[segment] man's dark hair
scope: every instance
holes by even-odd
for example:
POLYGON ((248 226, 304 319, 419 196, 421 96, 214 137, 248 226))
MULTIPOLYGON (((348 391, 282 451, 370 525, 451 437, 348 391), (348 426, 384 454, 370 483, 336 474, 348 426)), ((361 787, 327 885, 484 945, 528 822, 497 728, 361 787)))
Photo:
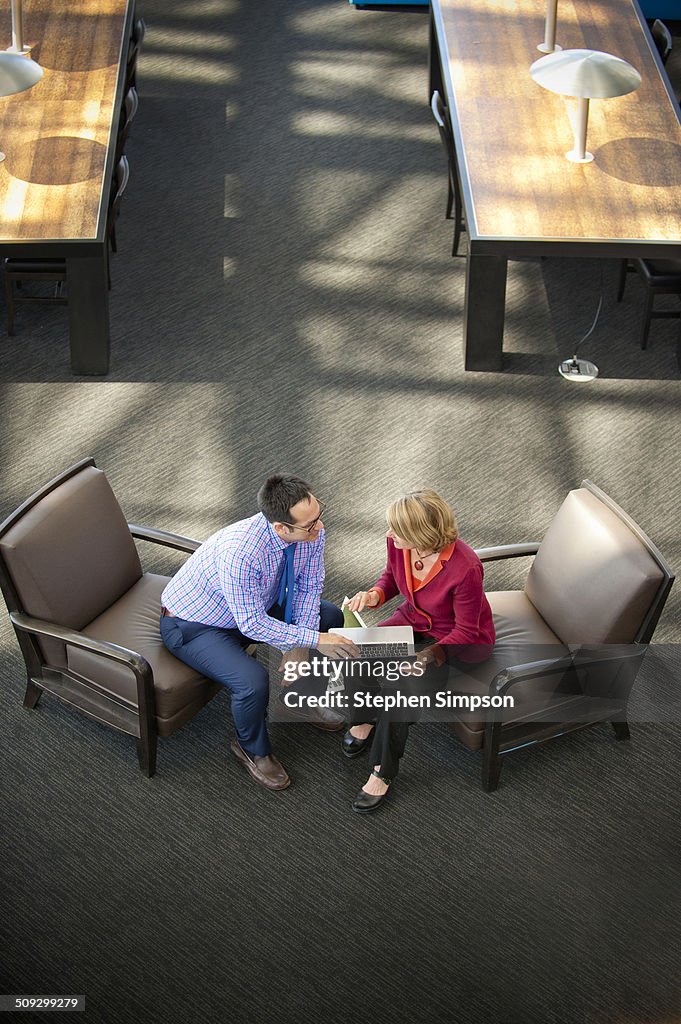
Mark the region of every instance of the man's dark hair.
POLYGON ((267 478, 259 490, 257 496, 257 503, 259 511, 264 515, 269 522, 276 522, 291 523, 291 508, 304 499, 311 497, 312 492, 308 484, 297 476, 282 474, 274 474, 267 478))

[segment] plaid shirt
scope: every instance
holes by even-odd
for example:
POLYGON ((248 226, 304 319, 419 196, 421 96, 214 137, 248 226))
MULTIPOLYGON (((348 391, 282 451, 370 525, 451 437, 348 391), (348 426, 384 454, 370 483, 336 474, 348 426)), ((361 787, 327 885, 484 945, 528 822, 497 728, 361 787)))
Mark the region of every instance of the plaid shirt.
POLYGON ((164 589, 161 602, 173 616, 222 628, 237 628, 245 636, 255 641, 265 642, 283 650, 295 647, 316 647, 319 641, 320 603, 324 580, 323 558, 325 538, 323 529, 315 541, 300 542, 296 546, 294 563, 295 583, 293 610, 293 624, 289 625, 269 616, 268 611, 277 600, 284 567, 286 542, 281 540, 265 517, 261 513, 229 526, 212 535, 194 552, 164 589))

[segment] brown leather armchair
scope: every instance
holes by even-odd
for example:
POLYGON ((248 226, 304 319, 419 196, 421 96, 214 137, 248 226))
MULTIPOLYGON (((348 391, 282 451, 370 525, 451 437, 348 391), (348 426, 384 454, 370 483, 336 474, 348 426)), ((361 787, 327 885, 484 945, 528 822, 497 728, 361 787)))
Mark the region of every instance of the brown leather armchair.
POLYGON ((611 721, 617 739, 628 739, 627 704, 630 691, 675 577, 656 547, 634 521, 600 489, 588 480, 568 494, 541 543, 511 545, 477 550, 483 562, 535 555, 523 591, 488 592, 498 634, 492 659, 451 675, 448 685, 459 694, 514 698, 514 708, 485 712, 457 711, 451 727, 469 749, 483 751, 483 788, 489 792, 497 788, 503 757, 514 751, 602 721, 611 721))
POLYGON ((151 777, 156 769, 157 736, 169 736, 192 718, 221 688, 173 657, 164 646, 159 632, 160 596, 169 577, 143 572, 133 537, 192 553, 200 542, 158 530, 128 524, 103 472, 97 469, 92 458, 72 466, 40 489, 0 525, 0 584, 25 661, 28 680, 23 706, 34 709, 45 690, 100 721, 136 738, 141 770, 151 777))

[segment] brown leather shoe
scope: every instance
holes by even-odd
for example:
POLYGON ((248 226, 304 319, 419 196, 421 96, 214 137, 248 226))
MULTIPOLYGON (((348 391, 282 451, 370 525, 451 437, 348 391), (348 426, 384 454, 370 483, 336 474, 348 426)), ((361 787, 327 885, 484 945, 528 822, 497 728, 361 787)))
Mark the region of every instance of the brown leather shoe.
POLYGON ((308 709, 297 707, 287 707, 281 701, 275 718, 269 719, 278 723, 295 722, 303 722, 311 725, 323 731, 336 732, 345 728, 345 720, 343 716, 329 708, 320 708, 308 709))
POLYGON ((241 762, 254 780, 264 787, 270 790, 283 790, 291 784, 291 779, 277 758, 273 755, 251 757, 240 745, 236 739, 231 742, 231 750, 241 762))

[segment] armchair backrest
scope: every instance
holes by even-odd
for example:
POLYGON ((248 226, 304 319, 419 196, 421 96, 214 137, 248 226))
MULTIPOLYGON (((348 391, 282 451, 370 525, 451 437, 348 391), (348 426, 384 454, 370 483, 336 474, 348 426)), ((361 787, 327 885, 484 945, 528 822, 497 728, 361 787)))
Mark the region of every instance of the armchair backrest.
POLYGON ((105 476, 90 459, 73 466, 33 495, 0 526, 0 576, 5 597, 10 609, 80 630, 123 595, 142 575, 140 560, 125 518, 105 476))
POLYGON ((451 177, 455 174, 456 160, 456 154, 451 125, 449 119, 449 112, 437 89, 432 93, 431 102, 431 111, 438 127, 442 143, 448 156, 449 172, 451 177))
POLYGON ((525 593, 550 627, 564 643, 585 644, 646 642, 650 640, 674 577, 659 551, 626 513, 590 481, 583 481, 581 487, 570 492, 552 522, 539 548, 526 582, 525 593))

